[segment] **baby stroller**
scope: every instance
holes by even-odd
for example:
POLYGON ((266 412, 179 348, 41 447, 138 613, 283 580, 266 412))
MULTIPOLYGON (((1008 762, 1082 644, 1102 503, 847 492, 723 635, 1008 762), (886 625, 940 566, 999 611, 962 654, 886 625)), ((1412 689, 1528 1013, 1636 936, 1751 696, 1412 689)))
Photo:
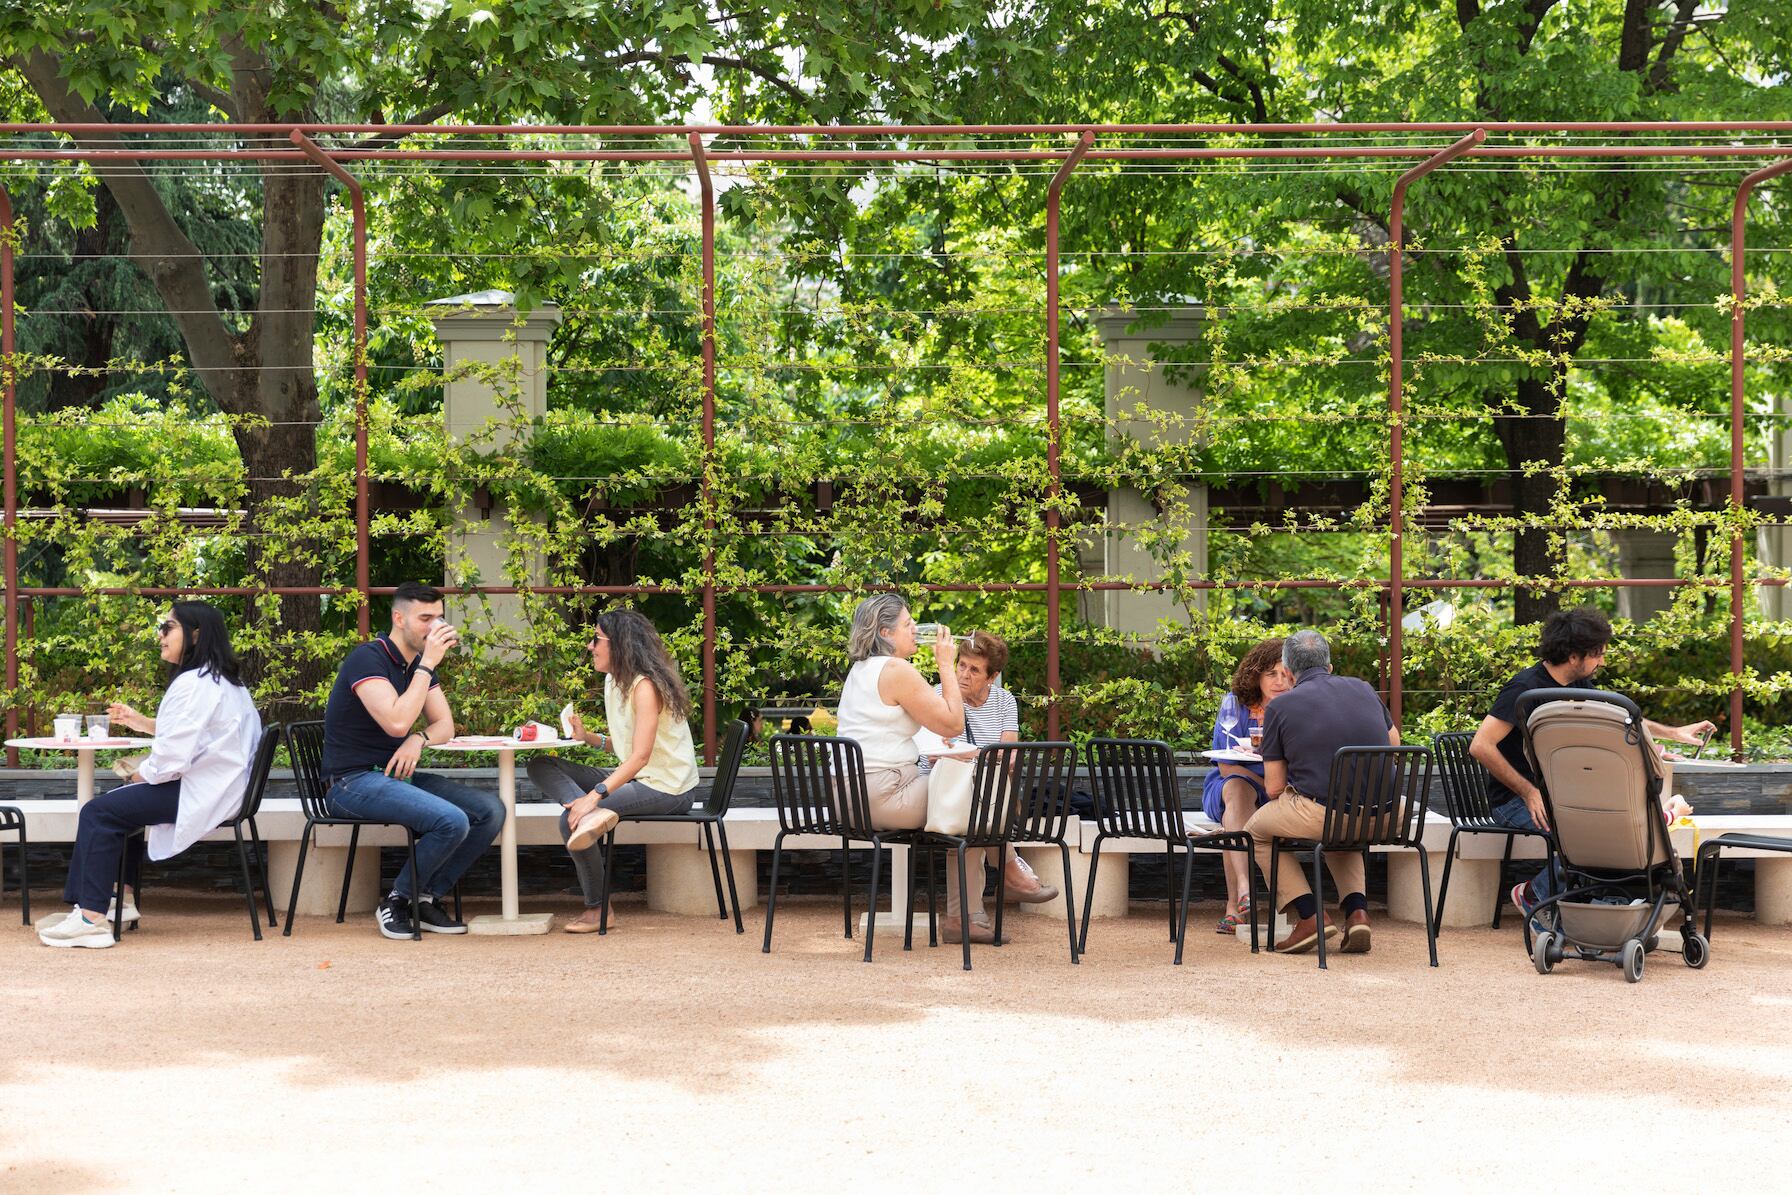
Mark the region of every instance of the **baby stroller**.
POLYGON ((1615 963, 1633 984, 1642 978, 1645 953, 1654 948, 1671 904, 1678 907, 1685 964, 1696 969, 1706 965, 1708 941, 1694 930, 1695 903, 1668 833, 1661 806, 1664 771, 1649 740, 1639 708, 1629 698, 1610 692, 1575 689, 1538 689, 1520 696, 1516 713, 1554 837, 1553 853, 1561 868, 1563 892, 1537 905, 1526 925, 1527 944, 1538 973, 1547 975, 1565 956, 1615 963), (1531 924, 1543 927, 1532 940, 1531 924))

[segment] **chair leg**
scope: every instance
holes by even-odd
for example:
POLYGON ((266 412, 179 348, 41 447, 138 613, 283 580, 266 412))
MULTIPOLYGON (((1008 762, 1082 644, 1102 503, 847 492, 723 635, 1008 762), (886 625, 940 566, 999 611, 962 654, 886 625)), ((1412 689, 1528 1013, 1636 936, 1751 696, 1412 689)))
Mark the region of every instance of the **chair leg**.
POLYGON ((1438 966, 1437 945, 1437 934, 1434 926, 1429 881, 1429 865, 1426 851, 1420 846, 1417 850, 1421 871, 1422 889, 1424 893, 1426 920, 1430 965, 1434 968, 1438 966))
POLYGON ((1712 934, 1713 916, 1718 889, 1719 865, 1722 851, 1713 851, 1707 861, 1700 863, 1697 878, 1702 886, 1705 882, 1705 870, 1709 870, 1710 875, 1705 902, 1704 936, 1708 943, 1712 934))
POLYGON ((844 937, 849 940, 853 937, 850 864, 851 860, 850 844, 847 838, 842 837, 842 878, 843 924, 844 937))
POLYGON ((906 852, 907 884, 908 900, 904 915, 905 926, 904 930, 903 951, 912 951, 914 912, 914 904, 916 857, 921 848, 911 843, 906 852))
POLYGON ((936 949, 939 944, 938 927, 938 874, 939 852, 930 848, 927 853, 928 883, 929 946, 936 949))
POLYGON ((1182 965, 1187 926, 1192 878, 1194 850, 1190 849, 1184 851, 1183 878, 1181 900, 1181 913, 1175 936, 1176 947, 1173 962, 1177 966, 1182 965))
POLYGON ((716 845, 711 823, 705 821, 702 826, 718 907, 718 919, 726 919, 728 915, 722 887, 721 878, 716 852, 716 845))
POLYGON ((18 829, 18 842, 20 893, 23 925, 31 926, 30 903, 30 889, 28 867, 28 832, 22 819, 18 829))
POLYGON ((773 858, 768 892, 762 953, 770 953, 771 949, 782 847, 786 834, 781 830, 775 837, 772 850, 773 858))
POLYGON ((1268 952, 1275 953, 1276 949, 1274 918, 1279 909, 1277 904, 1280 850, 1272 838, 1271 847, 1271 865, 1268 892, 1267 924, 1269 928, 1268 941, 1268 952))
MULTIPOLYGON (((1453 862, 1457 851, 1460 830, 1453 828, 1446 848, 1446 857, 1436 902, 1436 920, 1432 925, 1431 933, 1435 934, 1441 930, 1441 921, 1444 911, 1453 862)), ((1498 912, 1498 896, 1496 883, 1496 916, 1498 912)))
POLYGON ((723 863, 726 875, 728 895, 737 934, 744 934, 740 906, 727 836, 725 822, 718 820, 715 824, 720 843, 723 863))
POLYGON ((958 866, 958 880, 961 898, 959 918, 963 959, 963 969, 968 972, 972 969, 970 943, 973 920, 968 897, 968 881, 966 873, 966 847, 961 839, 956 846, 958 866))
MULTIPOLYGON (((1087 937, 1099 863, 1100 851, 1104 837, 1103 833, 1098 834, 1091 853, 1091 866, 1085 893, 1085 906, 1083 911, 1078 946, 1079 953, 1087 954, 1087 937)), ((1066 872, 1066 883, 1070 883, 1070 875, 1066 872)))
MULTIPOLYGON (((423 882, 416 864, 416 833, 407 827, 407 848, 409 864, 413 877, 412 917, 413 923, 412 940, 420 942, 422 938, 421 922, 416 913, 415 908, 423 893, 423 882)), ((346 885, 344 892, 346 899, 346 885)))
POLYGON ((249 864, 247 847, 242 834, 240 822, 233 827, 244 895, 255 941, 261 941, 260 910, 257 904, 256 888, 249 864))
POLYGON ((248 821, 261 885, 261 889, 267 912, 269 928, 277 928, 278 924, 271 889, 268 864, 268 852, 260 838, 256 821, 252 816, 248 821))
MULTIPOLYGON (((358 847, 359 824, 351 829, 351 839, 345 863, 336 922, 341 925, 345 921, 346 906, 351 878, 358 847)), ((413 876, 414 888, 418 887, 413 865, 413 876)), ((379 881, 376 875, 376 888, 379 881)))
POLYGON ((1073 965, 1080 964, 1080 956, 1076 915, 1074 907, 1074 884, 1070 882, 1070 852, 1067 844, 1061 840, 1058 843, 1065 882, 1062 892, 1066 907, 1067 929, 1071 961, 1073 965))
POLYGON ((1505 835, 1506 841, 1494 896, 1494 911, 1490 927, 1496 930, 1500 927, 1503 904, 1506 894, 1504 890, 1510 873, 1511 859, 1515 835, 1505 835))
POLYGON ((130 839, 124 842, 124 849, 121 853, 117 873, 114 894, 114 912, 113 925, 115 941, 123 942, 123 923, 122 919, 124 904, 126 864, 130 848, 130 839))
MULTIPOLYGON (((1005 860, 999 847, 998 854, 997 908, 994 919, 993 933, 995 946, 999 947, 1005 944, 1004 934, 1005 888, 1005 860)), ((981 900, 982 874, 982 867, 979 868, 978 894, 981 900)))
POLYGON ((1316 844, 1313 853, 1313 893, 1316 903, 1316 924, 1318 931, 1317 948, 1319 969, 1327 969, 1326 935, 1324 934, 1325 904, 1323 885, 1323 844, 1316 844))
POLYGON ((1259 875, 1255 863, 1254 852, 1247 848, 1245 852, 1247 857, 1247 889, 1250 901, 1251 953, 1259 953, 1259 936, 1257 916, 1258 906, 1257 900, 1259 875))
POLYGON ((600 899, 599 936, 606 936, 608 911, 612 889, 614 829, 606 835, 603 846, 604 870, 603 882, 600 888, 600 899))
POLYGON ((300 841, 299 852, 296 859, 286 924, 283 930, 283 936, 290 937, 296 917, 296 908, 303 871, 311 838, 314 828, 314 823, 308 819, 302 832, 300 841))
POLYGON ((457 881, 452 892, 454 904, 454 917, 457 922, 463 920, 462 913, 462 900, 461 887, 459 881, 457 881))
POLYGON ((881 841, 874 837, 872 841, 871 856, 871 873, 868 894, 867 932, 865 942, 864 962, 870 963, 872 959, 876 920, 876 908, 879 892, 883 851, 881 841))

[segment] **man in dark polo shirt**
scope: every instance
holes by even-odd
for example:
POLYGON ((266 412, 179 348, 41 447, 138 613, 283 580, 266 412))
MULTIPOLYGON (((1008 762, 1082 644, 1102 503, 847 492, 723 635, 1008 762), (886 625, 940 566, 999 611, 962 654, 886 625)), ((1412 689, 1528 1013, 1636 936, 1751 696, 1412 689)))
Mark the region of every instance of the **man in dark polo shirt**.
MULTIPOLYGON (((1271 866, 1271 842, 1273 838, 1318 839, 1323 829, 1333 755, 1342 747, 1399 744, 1399 733, 1378 693, 1363 680, 1332 675, 1329 644, 1319 632, 1304 629, 1285 638, 1282 662, 1296 678, 1296 686, 1265 708, 1262 748, 1268 802, 1256 811, 1244 828, 1252 835, 1255 859, 1267 882, 1271 866)), ((1321 923, 1319 905, 1300 866, 1280 869, 1278 887, 1293 925, 1290 934, 1276 945, 1277 950, 1297 953, 1314 949, 1322 931, 1330 942, 1340 931, 1327 914, 1321 923)), ((1338 891, 1345 924, 1342 952, 1365 953, 1371 948, 1362 856, 1356 851, 1328 853, 1325 860, 1338 891)))
MULTIPOLYGON (((1488 772, 1487 796, 1492 817, 1500 824, 1522 829, 1549 829, 1542 799, 1523 746, 1523 735, 1516 725, 1518 700, 1524 693, 1541 688, 1597 689, 1589 681, 1603 664, 1613 630, 1604 614, 1593 606, 1553 612, 1543 623, 1538 650, 1539 662, 1517 673, 1501 690, 1472 740, 1469 750, 1488 772)), ((1559 875, 1541 870, 1535 877, 1512 888, 1510 898, 1523 914, 1559 890, 1559 875)), ((1652 736, 1696 745, 1716 727, 1709 720, 1676 728, 1644 719, 1646 728, 1652 736)))
POLYGON ((390 632, 354 649, 341 665, 326 708, 322 766, 333 811, 343 815, 405 825, 417 832, 416 865, 424 880, 419 884, 407 864, 375 914, 381 935, 394 939, 411 938, 414 923, 426 932, 465 934, 466 924, 453 918, 439 903, 475 859, 489 847, 503 825, 504 811, 499 798, 415 769, 424 746, 447 742, 455 733, 452 713, 434 671, 459 638, 444 620, 442 593, 423 583, 405 582, 394 593, 390 632))

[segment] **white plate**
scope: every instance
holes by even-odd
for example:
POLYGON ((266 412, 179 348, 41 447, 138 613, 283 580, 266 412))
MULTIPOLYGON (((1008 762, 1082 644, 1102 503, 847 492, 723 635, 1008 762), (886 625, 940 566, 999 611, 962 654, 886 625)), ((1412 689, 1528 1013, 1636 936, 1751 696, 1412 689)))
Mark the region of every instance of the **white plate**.
POLYGON ((1259 754, 1247 750, 1229 749, 1209 750, 1202 753, 1206 758, 1218 762, 1251 763, 1263 763, 1263 757, 1259 754))

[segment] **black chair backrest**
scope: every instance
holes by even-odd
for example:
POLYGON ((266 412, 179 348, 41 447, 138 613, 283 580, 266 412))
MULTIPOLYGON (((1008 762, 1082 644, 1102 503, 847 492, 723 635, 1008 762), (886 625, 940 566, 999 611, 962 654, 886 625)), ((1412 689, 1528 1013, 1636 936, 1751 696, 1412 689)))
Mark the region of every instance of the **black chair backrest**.
POLYGON ((1488 772, 1468 751, 1474 737, 1474 732, 1461 731, 1441 733, 1434 736, 1432 747, 1448 815, 1456 826, 1494 824, 1488 805, 1487 790, 1488 772))
POLYGON ((727 725, 715 775, 710 789, 703 803, 705 813, 712 816, 723 816, 729 811, 751 728, 746 721, 737 719, 727 725))
POLYGON ((865 836, 871 828, 862 751, 856 740, 828 736, 781 734, 771 738, 771 769, 773 793, 781 830, 801 833, 865 836))
POLYGON ((264 726, 251 766, 243 800, 234 821, 255 817, 263 800, 275 753, 284 740, 284 728, 277 724, 264 726))
POLYGON ((994 743, 979 748, 972 780, 972 802, 967 838, 990 840, 1047 841, 1063 838, 1067 824, 1077 760, 1076 748, 1069 742, 994 743))
POLYGON ((1179 785, 1171 748, 1163 741, 1127 739, 1094 739, 1087 744, 1097 824, 1103 834, 1155 839, 1179 843, 1186 838, 1179 785))
POLYGON ((1361 846, 1376 844, 1418 846, 1427 810, 1431 767, 1431 751, 1422 745, 1341 747, 1333 757, 1323 833, 1326 845, 1361 846))
POLYGON ((286 727, 286 737, 299 799, 306 816, 310 818, 325 818, 330 816, 327 797, 327 785, 323 776, 321 761, 324 725, 322 721, 293 722, 286 727))

